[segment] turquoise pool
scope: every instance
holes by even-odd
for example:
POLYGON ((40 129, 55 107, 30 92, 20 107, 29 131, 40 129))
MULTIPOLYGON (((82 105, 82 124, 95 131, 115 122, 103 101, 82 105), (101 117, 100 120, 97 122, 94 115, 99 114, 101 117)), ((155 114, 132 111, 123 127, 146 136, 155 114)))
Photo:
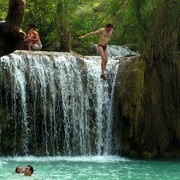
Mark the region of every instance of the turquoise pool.
POLYGON ((81 157, 63 157, 57 156, 59 157, 16 157, 0 158, 0 180, 11 180, 18 179, 47 180, 123 180, 130 179, 134 180, 138 179, 147 180, 176 180, 180 179, 180 161, 154 161, 134 160, 120 157, 116 156, 103 156, 81 157), (22 174, 15 174, 14 171, 16 166, 21 165, 24 169, 27 164, 31 164, 34 168, 34 173, 33 177, 26 177, 22 174))

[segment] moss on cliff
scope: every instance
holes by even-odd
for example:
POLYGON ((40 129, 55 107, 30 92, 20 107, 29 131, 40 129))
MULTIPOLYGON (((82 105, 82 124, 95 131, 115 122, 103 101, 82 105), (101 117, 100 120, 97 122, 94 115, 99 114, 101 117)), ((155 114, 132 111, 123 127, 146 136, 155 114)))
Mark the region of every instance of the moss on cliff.
POLYGON ((114 107, 115 113, 115 124, 118 125, 118 128, 115 128, 116 137, 119 137, 119 140, 121 152, 130 152, 131 149, 133 155, 133 150, 131 147, 131 143, 127 140, 130 138, 134 137, 137 132, 139 122, 139 118, 143 112, 142 111, 142 104, 144 88, 144 78, 145 64, 143 60, 139 57, 128 57, 130 58, 125 58, 121 60, 125 63, 120 63, 115 87, 115 103, 114 107))
POLYGON ((171 66, 165 63, 158 66, 153 67, 150 71, 146 69, 145 61, 140 57, 132 57, 124 60, 125 63, 119 67, 119 71, 117 77, 115 89, 115 109, 115 127, 114 128, 115 136, 118 137, 115 143, 120 143, 118 151, 121 150, 121 154, 136 157, 150 158, 166 156, 167 158, 167 152, 172 152, 168 155, 172 157, 172 153, 176 157, 180 156, 178 153, 180 149, 180 140, 179 135, 180 131, 179 106, 179 94, 180 90, 179 81, 179 62, 175 60, 171 66))
MULTIPOLYGON (((141 106, 143 97, 144 85, 144 77, 145 65, 141 58, 137 57, 131 57, 129 58, 128 58, 125 64, 124 70, 120 71, 119 70, 118 76, 117 80, 116 87, 117 88, 119 89, 119 93, 117 94, 121 100, 122 104, 122 115, 131 119, 135 119, 134 125, 136 130, 137 129, 139 116, 142 112, 141 106)), ((132 133, 133 132, 129 133, 132 134, 132 133)))

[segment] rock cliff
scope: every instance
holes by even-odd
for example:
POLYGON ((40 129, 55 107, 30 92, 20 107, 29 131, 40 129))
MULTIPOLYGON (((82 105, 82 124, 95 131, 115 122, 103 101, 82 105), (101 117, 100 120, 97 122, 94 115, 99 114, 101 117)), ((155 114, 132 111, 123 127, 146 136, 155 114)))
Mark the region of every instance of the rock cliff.
POLYGON ((114 97, 114 118, 116 127, 113 128, 117 139, 113 142, 119 144, 119 148, 117 151, 123 155, 139 158, 158 158, 162 157, 175 158, 180 157, 180 81, 180 63, 177 57, 170 66, 164 63, 157 67, 153 67, 150 71, 146 69, 145 61, 140 57, 125 58, 123 68, 120 64, 116 81, 114 97))

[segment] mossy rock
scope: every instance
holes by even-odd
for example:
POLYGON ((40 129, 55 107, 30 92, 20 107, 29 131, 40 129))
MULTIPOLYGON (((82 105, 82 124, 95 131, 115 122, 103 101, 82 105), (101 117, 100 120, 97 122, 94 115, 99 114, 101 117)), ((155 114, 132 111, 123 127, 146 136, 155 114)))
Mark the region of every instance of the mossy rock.
MULTIPOLYGON (((176 61, 171 65, 163 63, 158 66, 153 67, 151 70, 147 69, 145 61, 140 57, 135 57, 125 58, 123 63, 119 67, 116 82, 114 96, 114 125, 115 123, 114 132, 116 137, 119 137, 118 141, 120 149, 121 153, 125 155, 150 159, 158 157, 163 157, 163 153, 167 155, 167 151, 171 152, 170 156, 172 156, 172 151, 180 152, 180 121, 179 117, 180 111, 179 109, 180 101, 179 91, 180 93, 179 63, 176 61)), ((177 153, 173 157, 180 156, 177 153)))

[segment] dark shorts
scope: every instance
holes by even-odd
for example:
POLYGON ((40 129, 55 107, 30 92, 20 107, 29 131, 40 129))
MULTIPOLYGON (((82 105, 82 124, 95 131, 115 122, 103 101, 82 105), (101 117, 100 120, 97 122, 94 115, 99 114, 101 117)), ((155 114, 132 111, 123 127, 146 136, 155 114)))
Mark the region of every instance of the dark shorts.
POLYGON ((106 51, 107 47, 107 45, 104 45, 98 44, 98 46, 101 46, 104 52, 106 51))

